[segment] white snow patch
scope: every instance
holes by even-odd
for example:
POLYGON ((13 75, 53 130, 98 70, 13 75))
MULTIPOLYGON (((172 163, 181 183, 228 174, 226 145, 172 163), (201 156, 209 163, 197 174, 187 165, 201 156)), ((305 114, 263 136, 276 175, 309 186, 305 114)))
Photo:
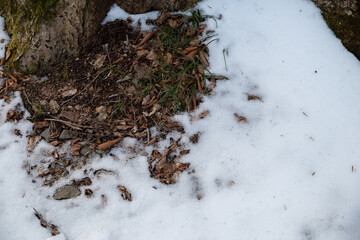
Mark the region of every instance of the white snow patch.
POLYGON ((10 42, 10 38, 7 33, 5 29, 5 20, 4 18, 0 16, 0 59, 4 58, 5 56, 5 46, 10 42))
POLYGON ((133 27, 137 27, 139 22, 141 26, 141 30, 146 31, 153 29, 153 25, 148 25, 146 22, 147 19, 153 20, 157 18, 159 13, 158 11, 148 12, 150 13, 138 14, 129 14, 118 6, 117 4, 114 4, 108 13, 102 24, 106 24, 106 23, 114 21, 117 19, 122 20, 126 20, 130 17, 133 21, 133 27))

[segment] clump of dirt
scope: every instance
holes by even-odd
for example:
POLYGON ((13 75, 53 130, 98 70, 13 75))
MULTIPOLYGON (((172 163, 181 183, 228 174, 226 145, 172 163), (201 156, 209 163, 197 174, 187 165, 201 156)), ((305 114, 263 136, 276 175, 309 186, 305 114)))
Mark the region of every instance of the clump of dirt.
MULTIPOLYGON (((43 138, 59 150, 71 139, 71 154, 59 154, 57 150, 52 153, 54 161, 46 166, 29 166, 29 172, 35 169, 42 169, 37 176, 45 178, 44 185, 50 185, 74 169, 78 169, 87 163, 86 159, 94 153, 103 153, 126 137, 136 138, 148 146, 166 137, 167 133, 174 131, 183 133, 182 125, 170 119, 172 115, 180 111, 194 111, 202 100, 202 95, 211 93, 218 79, 223 79, 223 76, 214 76, 209 70, 207 45, 214 36, 212 31, 205 31, 206 26, 203 22, 208 18, 215 18, 211 16, 203 16, 200 11, 192 11, 191 15, 171 14, 164 12, 155 21, 149 21, 154 27, 153 32, 142 32, 139 27, 134 29, 130 18, 125 21, 117 21, 104 25, 88 51, 75 59, 70 59, 52 67, 52 72, 42 76, 23 76, 18 73, 0 72, 5 77, 0 92, 0 98, 8 98, 11 91, 21 91, 25 106, 32 116, 30 120, 35 124, 29 142, 29 152, 43 138), (156 126, 160 134, 152 137, 149 129, 156 126)), ((180 158, 190 151, 182 149, 179 140, 174 141, 163 154, 155 150, 149 160, 150 175, 167 184, 176 183, 175 177, 189 167, 189 163, 180 163, 180 158), (175 149, 179 154, 175 155, 175 149)), ((22 113, 10 112, 7 120, 20 120, 22 113)))

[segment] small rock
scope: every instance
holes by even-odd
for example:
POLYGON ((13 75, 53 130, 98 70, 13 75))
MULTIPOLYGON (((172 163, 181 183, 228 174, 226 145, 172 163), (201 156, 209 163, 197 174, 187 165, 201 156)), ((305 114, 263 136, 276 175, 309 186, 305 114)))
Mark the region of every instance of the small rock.
POLYGON ((55 114, 59 112, 60 108, 59 104, 54 100, 51 100, 49 104, 49 109, 52 114, 55 114))
POLYGON ((43 137, 47 142, 50 134, 50 127, 46 128, 40 135, 42 137, 43 137))
POLYGON ((80 195, 81 193, 81 192, 76 186, 70 185, 66 185, 62 187, 57 189, 53 197, 56 200, 60 200, 74 198, 80 195))
POLYGON ((60 140, 64 140, 75 139, 76 137, 75 133, 74 135, 72 131, 68 130, 63 130, 60 135, 59 138, 60 140))
POLYGON ((66 91, 65 90, 62 94, 63 99, 64 98, 72 96, 76 94, 77 93, 77 89, 71 89, 66 91))
POLYGON ((88 146, 86 146, 82 148, 80 152, 81 155, 85 156, 89 155, 92 151, 90 147, 88 146))

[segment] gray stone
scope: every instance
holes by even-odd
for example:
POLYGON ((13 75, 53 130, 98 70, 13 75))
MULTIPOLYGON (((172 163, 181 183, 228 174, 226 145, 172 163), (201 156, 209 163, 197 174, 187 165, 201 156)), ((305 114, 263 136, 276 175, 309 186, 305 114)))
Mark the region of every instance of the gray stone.
POLYGON ((93 151, 92 150, 89 146, 85 146, 81 149, 80 154, 84 156, 91 155, 89 154, 93 151))
POLYGON ((76 186, 70 185, 65 185, 65 186, 58 188, 55 193, 53 197, 56 200, 60 200, 74 198, 80 195, 81 193, 81 192, 76 186))
POLYGON ((46 128, 40 135, 42 137, 46 140, 48 141, 48 138, 50 134, 50 127, 46 128))
POLYGON ((59 138, 61 140, 66 140, 73 139, 77 137, 72 131, 68 130, 63 130, 60 135, 59 138))

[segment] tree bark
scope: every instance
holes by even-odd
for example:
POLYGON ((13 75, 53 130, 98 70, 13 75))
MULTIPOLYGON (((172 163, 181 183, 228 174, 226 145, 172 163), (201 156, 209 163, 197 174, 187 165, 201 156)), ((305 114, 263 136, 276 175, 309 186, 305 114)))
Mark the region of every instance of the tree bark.
POLYGON ((5 64, 9 68, 28 73, 35 73, 48 71, 52 65, 60 61, 64 61, 68 57, 76 57, 82 52, 86 51, 92 40, 97 37, 96 33, 110 8, 115 2, 126 11, 130 13, 141 13, 156 10, 178 10, 194 6, 198 0, 75 0, 0 0, 0 15, 6 18, 7 31, 11 37, 11 41, 7 49, 11 54, 5 64))

